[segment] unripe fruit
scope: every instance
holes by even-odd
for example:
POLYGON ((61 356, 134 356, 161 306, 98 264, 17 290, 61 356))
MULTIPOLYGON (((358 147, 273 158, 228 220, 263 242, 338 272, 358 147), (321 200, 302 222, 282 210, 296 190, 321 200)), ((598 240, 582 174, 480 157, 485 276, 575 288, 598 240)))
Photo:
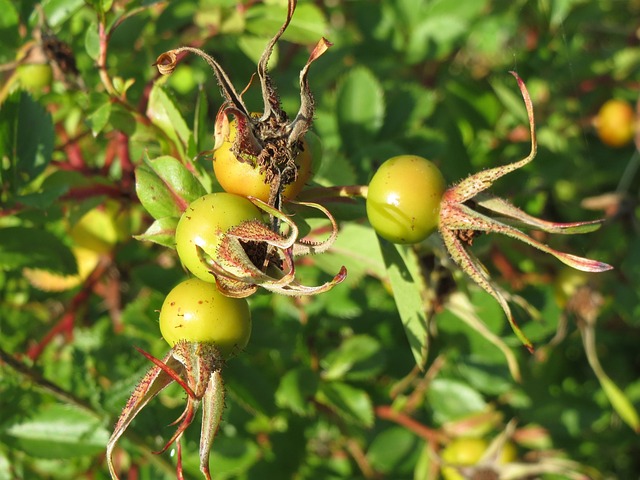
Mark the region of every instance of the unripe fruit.
POLYGON ((247 220, 262 220, 262 212, 246 198, 225 192, 219 192, 206 195, 192 202, 182 215, 177 226, 175 236, 177 253, 184 266, 199 279, 209 282, 214 282, 215 278, 209 271, 206 265, 202 263, 199 257, 197 247, 201 248, 210 256, 215 258, 224 234, 231 228, 247 220))
POLYGON ((53 74, 51 66, 46 63, 25 63, 17 66, 16 73, 19 82, 22 87, 28 91, 36 93, 51 85, 53 78, 53 74))
POLYGON ((366 208, 369 221, 380 236, 394 243, 407 244, 417 243, 425 239, 437 228, 441 199, 446 187, 445 181, 439 169, 430 161, 416 155, 400 155, 392 158, 384 162, 377 171, 370 182, 367 195, 366 208))
POLYGON ((247 345, 251 332, 251 316, 247 300, 227 297, 220 293, 215 284, 206 282, 196 278, 192 278, 182 282, 172 289, 165 299, 160 312, 159 325, 163 337, 172 348, 179 340, 185 340, 190 342, 209 343, 214 344, 223 358, 227 358, 240 352, 247 345))
MULTIPOLYGON (((269 202, 270 184, 266 183, 266 175, 256 166, 248 162, 239 161, 232 151, 233 142, 237 131, 237 123, 234 119, 229 125, 229 134, 226 140, 213 152, 213 166, 216 177, 223 189, 227 192, 243 196, 251 196, 256 197, 265 202, 269 202)), ((293 199, 298 195, 312 175, 313 162, 312 151, 307 141, 303 140, 303 150, 298 155, 295 162, 298 167, 296 180, 284 187, 282 192, 284 199, 293 199)))

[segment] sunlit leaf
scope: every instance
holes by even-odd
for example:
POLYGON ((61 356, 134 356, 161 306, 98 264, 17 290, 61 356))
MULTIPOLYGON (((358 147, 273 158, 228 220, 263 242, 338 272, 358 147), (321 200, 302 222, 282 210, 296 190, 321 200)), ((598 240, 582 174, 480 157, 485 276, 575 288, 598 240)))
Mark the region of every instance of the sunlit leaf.
POLYGON ((279 406, 290 409, 299 415, 308 415, 313 412, 313 405, 309 400, 314 397, 317 391, 319 384, 318 378, 309 370, 305 368, 299 368, 288 372, 281 380, 276 395, 276 401, 279 406))
POLYGON ((336 91, 338 106, 337 119, 341 137, 344 144, 351 149, 355 149, 361 144, 372 140, 382 126, 385 113, 385 99, 383 90, 378 80, 370 70, 364 67, 352 68, 341 80, 336 91))
POLYGON ((373 377, 385 367, 385 359, 379 343, 373 337, 362 335, 347 338, 339 347, 324 358, 322 363, 324 368, 323 377, 328 380, 333 380, 345 378, 353 380, 361 380, 373 377))
POLYGON ((481 412, 487 407, 487 403, 479 393, 468 385, 457 380, 447 379, 435 379, 431 384, 427 395, 430 405, 434 412, 434 418, 440 423, 442 423, 461 418, 471 414, 481 412))
POLYGON ((36 176, 43 172, 50 161, 53 150, 54 136, 53 122, 50 113, 27 93, 21 92, 13 95, 2 104, 2 122, 0 122, 0 151, 8 157, 0 164, 0 181, 13 189, 17 189, 33 180, 36 176))
MULTIPOLYGON (((283 36, 288 41, 297 43, 310 44, 317 42, 326 32, 326 20, 321 10, 315 5, 311 3, 300 3, 296 9, 295 15, 283 36)), ((269 38, 280 28, 286 17, 286 5, 258 4, 248 10, 246 17, 246 24, 247 30, 254 34, 269 38)), ((262 45, 263 49, 266 42, 262 45)))
POLYGON ((142 241, 148 241, 171 248, 175 248, 175 231, 179 218, 174 216, 175 217, 166 217, 155 220, 147 229, 144 233, 135 236, 136 239, 142 241))
POLYGON ((149 160, 136 169, 136 191, 141 203, 154 218, 159 219, 170 217, 180 217, 182 213, 192 201, 206 194, 206 192, 195 176, 179 161, 172 157, 164 156, 149 160))
POLYGON ((422 295, 424 285, 415 253, 405 246, 401 245, 394 245, 380 238, 380 244, 394 297, 410 347, 417 364, 423 368, 428 352, 427 315, 422 295))
POLYGON ((109 435, 108 431, 103 426, 102 420, 84 411, 68 406, 54 404, 43 408, 33 414, 30 418, 19 421, 8 428, 5 433, 13 438, 26 452, 35 457, 53 459, 62 459, 98 453, 103 450, 109 435))
POLYGON ((339 382, 329 382, 321 384, 321 388, 318 394, 318 400, 325 404, 345 420, 351 423, 361 424, 365 426, 371 426, 373 422, 373 408, 371 400, 369 396, 364 390, 356 388, 348 384, 339 382))
POLYGON ((71 275, 77 272, 76 260, 69 248, 57 237, 51 233, 40 229, 16 226, 14 227, 0 228, 0 266, 5 269, 13 269, 25 267, 45 270, 64 275, 71 275))
POLYGON ((191 132, 184 119, 175 101, 163 87, 159 83, 155 83, 150 93, 147 114, 152 121, 171 139, 176 147, 185 147, 188 143, 191 132))

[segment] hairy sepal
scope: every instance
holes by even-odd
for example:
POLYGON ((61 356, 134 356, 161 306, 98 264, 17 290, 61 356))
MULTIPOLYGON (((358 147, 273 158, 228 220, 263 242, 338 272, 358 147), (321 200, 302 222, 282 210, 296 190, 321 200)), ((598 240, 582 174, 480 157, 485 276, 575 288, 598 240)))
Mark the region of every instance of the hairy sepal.
MULTIPOLYGON (((113 463, 113 451, 118 440, 124 433, 133 420, 148 403, 174 380, 180 384, 187 394, 187 404, 184 411, 174 423, 179 425, 175 432, 159 453, 167 450, 172 443, 176 442, 180 453, 179 443, 182 435, 193 420, 197 409, 202 402, 207 412, 217 412, 224 406, 223 402, 217 405, 211 404, 220 398, 220 393, 212 394, 208 392, 210 381, 214 374, 219 376, 223 363, 215 345, 179 341, 161 361, 145 352, 140 352, 155 364, 145 375, 134 390, 117 422, 113 432, 107 444, 106 455, 108 468, 113 479, 119 479, 113 463)), ((210 479, 208 460, 209 456, 202 453, 204 449, 210 450, 221 416, 209 415, 205 429, 201 433, 201 470, 207 479, 210 479)), ((178 479, 183 477, 181 458, 177 461, 178 479)))

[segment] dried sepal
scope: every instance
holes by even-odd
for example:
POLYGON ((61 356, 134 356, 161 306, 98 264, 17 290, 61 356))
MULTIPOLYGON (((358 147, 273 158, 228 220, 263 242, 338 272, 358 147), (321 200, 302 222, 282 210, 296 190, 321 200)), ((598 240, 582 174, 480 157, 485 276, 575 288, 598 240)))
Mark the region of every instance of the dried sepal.
POLYGON ((221 356, 214 345, 183 341, 179 341, 161 361, 145 352, 141 352, 155 364, 143 378, 134 390, 115 426, 114 430, 107 444, 106 455, 108 467, 112 478, 118 480, 118 476, 113 463, 113 452, 117 442, 141 410, 157 395, 173 381, 179 383, 187 394, 187 404, 183 412, 174 423, 179 426, 158 454, 164 452, 175 442, 178 447, 177 472, 179 478, 183 478, 182 469, 180 443, 181 436, 193 421, 195 414, 201 403, 203 404, 203 421, 201 435, 200 458, 200 468, 206 479, 210 480, 209 464, 209 452, 220 421, 224 404, 224 391, 220 374, 222 366, 221 356))
POLYGON ((526 108, 529 124, 531 144, 530 152, 525 158, 507 165, 485 170, 470 176, 447 190, 443 195, 440 207, 438 228, 447 250, 452 258, 467 275, 477 284, 496 299, 502 308, 514 332, 527 349, 533 351, 533 346, 520 329, 515 321, 505 295, 492 281, 483 265, 467 250, 476 232, 501 234, 514 238, 555 257, 562 262, 578 270, 589 272, 603 272, 613 268, 608 264, 558 251, 534 239, 510 223, 522 224, 527 227, 551 233, 572 234, 589 232, 597 229, 602 224, 600 220, 584 222, 564 223, 550 222, 532 217, 503 199, 492 196, 485 192, 494 182, 505 175, 530 163, 535 157, 537 150, 537 144, 533 108, 530 96, 522 79, 514 72, 510 72, 516 79, 526 108), (505 219, 496 219, 475 210, 465 203, 471 200, 477 206, 487 211, 504 215, 505 219))
POLYGON ((200 462, 200 470, 207 479, 211 479, 209 468, 209 458, 215 436, 219 427, 225 403, 225 390, 220 370, 214 370, 210 377, 202 399, 202 422, 199 452, 200 462))
POLYGON ((302 202, 292 201, 293 204, 305 206, 317 209, 323 213, 331 223, 331 233, 328 238, 320 242, 311 241, 304 238, 296 241, 293 247, 293 252, 294 256, 318 254, 325 252, 332 246, 337 238, 338 232, 338 226, 335 219, 328 209, 318 203, 308 202, 302 202))
POLYGON ((479 286, 497 300, 506 316, 508 321, 517 337, 526 348, 533 353, 533 346, 531 342, 521 330, 514 317, 507 301, 501 290, 491 279, 485 268, 481 263, 462 243, 457 237, 454 231, 446 230, 442 230, 441 235, 447 250, 458 266, 479 286))
POLYGON ((315 109, 313 96, 308 83, 308 72, 311 64, 330 48, 333 44, 323 37, 314 48, 300 74, 300 89, 301 101, 298 113, 294 119, 287 128, 289 132, 287 142, 289 146, 302 139, 312 125, 315 109))
POLYGON ((286 120, 286 115, 282 110, 279 97, 275 89, 272 84, 271 78, 267 72, 267 66, 275 45, 288 26, 291 20, 297 4, 297 0, 288 0, 287 16, 279 31, 274 35, 264 50, 258 63, 257 69, 262 91, 264 106, 263 114, 260 118, 260 122, 267 122, 273 117, 276 122, 280 123, 286 120))
POLYGON ((531 99, 525 84, 516 72, 512 71, 511 73, 516 79, 526 107, 529 122, 531 145, 530 153, 526 157, 519 161, 506 165, 485 170, 470 176, 445 192, 443 200, 457 203, 461 203, 469 200, 488 188, 497 180, 505 175, 525 166, 535 158, 537 151, 537 145, 533 107, 531 99))
POLYGON ((336 221, 326 208, 318 204, 306 202, 291 202, 296 204, 317 209, 324 213, 331 222, 332 231, 329 237, 323 241, 317 242, 299 238, 299 229, 287 214, 254 197, 246 197, 258 207, 276 219, 286 233, 282 234, 259 220, 244 221, 225 232, 216 251, 211 254, 196 246, 198 258, 209 270, 221 292, 228 296, 236 298, 246 297, 254 293, 258 287, 286 295, 315 295, 326 291, 345 279, 346 273, 344 267, 330 282, 317 286, 305 286, 295 281, 295 271, 294 256, 325 252, 333 244, 337 236, 338 228, 336 221))
POLYGON ((474 202, 485 209, 501 214, 509 218, 504 220, 506 222, 514 220, 524 226, 549 233, 558 234, 578 234, 589 233, 598 230, 601 226, 604 220, 600 219, 589 221, 562 223, 546 221, 529 215, 502 198, 492 196, 484 192, 473 198, 474 202))
POLYGON ((204 59, 211 67, 214 73, 223 95, 228 103, 244 113, 248 117, 249 113, 242 99, 241 95, 238 94, 226 73, 213 57, 201 50, 193 47, 184 46, 165 52, 159 56, 154 64, 158 69, 161 74, 166 75, 173 73, 177 65, 178 59, 178 55, 183 52, 187 52, 195 54, 204 59))
POLYGON ((210 270, 211 274, 215 276, 218 287, 224 294, 231 297, 240 298, 251 295, 260 287, 272 292, 290 296, 315 295, 328 291, 346 278, 346 268, 342 267, 338 273, 330 281, 318 286, 305 286, 295 280, 295 266, 293 260, 292 247, 279 251, 280 261, 270 261, 265 272, 256 267, 245 254, 239 251, 240 244, 235 242, 233 238, 229 237, 220 246, 217 260, 207 254, 202 249, 198 248, 198 254, 201 260, 210 270))
POLYGON ((214 125, 214 150, 220 148, 224 142, 228 140, 230 132, 230 123, 225 109, 226 105, 223 104, 216 114, 216 119, 214 125))
MULTIPOLYGON (((214 147, 219 148, 228 139, 230 130, 228 115, 234 115, 236 122, 235 136, 230 149, 237 161, 250 164, 264 174, 265 182, 270 187, 269 204, 279 209, 282 204, 282 190, 297 179, 299 166, 294 162, 302 148, 302 139, 312 125, 315 108, 308 82, 308 72, 310 65, 326 51, 331 43, 322 37, 311 53, 307 62, 300 73, 301 104, 298 113, 291 123, 282 108, 280 98, 268 73, 268 64, 275 46, 289 25, 297 4, 297 0, 288 0, 286 17, 281 27, 268 43, 259 60, 257 70, 264 106, 260 116, 252 116, 242 100, 242 93, 236 91, 224 70, 213 58, 201 50, 191 47, 182 47, 168 51, 158 57, 156 65, 162 74, 169 74, 173 72, 179 60, 178 55, 183 52, 195 53, 206 60, 213 69, 225 100, 217 115, 214 137, 214 147)), ((277 219, 273 224, 274 230, 278 227, 277 219)))
POLYGON ((610 265, 600 262, 557 251, 523 233, 519 230, 494 219, 481 214, 462 204, 453 206, 447 206, 450 210, 447 214, 448 221, 447 228, 457 230, 463 230, 477 231, 489 233, 499 233, 517 239, 557 258, 564 263, 578 270, 589 272, 601 272, 613 269, 610 265))
POLYGON ((173 50, 161 54, 157 58, 153 65, 156 67, 161 75, 168 75, 172 74, 177 66, 177 53, 173 50))

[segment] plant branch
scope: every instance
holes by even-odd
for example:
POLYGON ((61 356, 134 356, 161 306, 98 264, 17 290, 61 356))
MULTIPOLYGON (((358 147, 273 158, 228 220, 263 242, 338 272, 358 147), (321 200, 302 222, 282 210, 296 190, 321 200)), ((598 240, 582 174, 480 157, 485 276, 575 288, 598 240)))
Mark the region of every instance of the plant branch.
POLYGON ((378 417, 398 424, 405 427, 427 441, 432 442, 445 443, 447 440, 447 436, 440 432, 429 428, 410 417, 400 412, 395 411, 391 406, 384 405, 375 407, 375 412, 378 417))

